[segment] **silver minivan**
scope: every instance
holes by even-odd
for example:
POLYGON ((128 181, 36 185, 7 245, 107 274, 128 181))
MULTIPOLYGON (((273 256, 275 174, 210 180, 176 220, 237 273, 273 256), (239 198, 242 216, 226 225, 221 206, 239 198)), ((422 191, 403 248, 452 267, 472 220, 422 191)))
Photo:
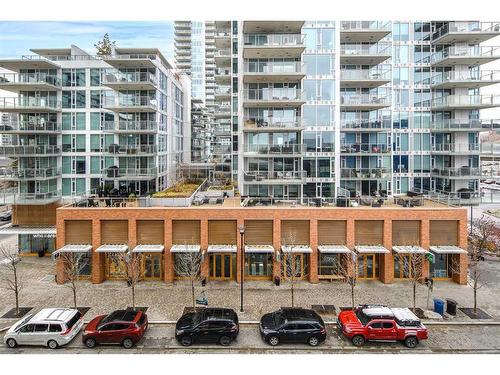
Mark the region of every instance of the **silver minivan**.
POLYGON ((9 348, 14 348, 18 345, 37 345, 46 346, 52 349, 68 344, 79 332, 83 326, 83 316, 77 309, 57 308, 46 308, 34 315, 28 315, 13 325, 6 333, 4 337, 4 342, 9 348))

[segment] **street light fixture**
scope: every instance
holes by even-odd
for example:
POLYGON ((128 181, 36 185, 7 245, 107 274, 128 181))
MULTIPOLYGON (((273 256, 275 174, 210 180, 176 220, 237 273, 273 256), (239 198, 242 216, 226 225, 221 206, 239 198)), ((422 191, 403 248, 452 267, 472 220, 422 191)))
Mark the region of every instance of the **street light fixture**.
POLYGON ((245 228, 242 224, 240 227, 239 225, 240 241, 241 248, 240 273, 241 271, 240 280, 240 312, 243 312, 243 304, 244 272, 244 238, 245 228))

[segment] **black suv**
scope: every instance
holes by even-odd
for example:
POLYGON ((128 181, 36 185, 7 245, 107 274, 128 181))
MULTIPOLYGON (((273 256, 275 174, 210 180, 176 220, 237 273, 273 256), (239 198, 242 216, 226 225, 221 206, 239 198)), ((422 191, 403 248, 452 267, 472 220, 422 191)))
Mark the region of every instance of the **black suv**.
POLYGON ((312 310, 300 308, 283 308, 277 311, 263 315, 260 324, 260 331, 262 339, 271 345, 276 347, 280 342, 287 343, 307 343, 312 346, 317 346, 326 339, 326 332, 325 325, 321 317, 317 313, 312 310))
POLYGON ((238 317, 235 311, 231 309, 221 308, 203 308, 193 312, 184 314, 176 323, 176 339, 184 346, 191 346, 193 342, 208 343, 219 343, 220 345, 227 346, 236 338, 239 332, 238 317))

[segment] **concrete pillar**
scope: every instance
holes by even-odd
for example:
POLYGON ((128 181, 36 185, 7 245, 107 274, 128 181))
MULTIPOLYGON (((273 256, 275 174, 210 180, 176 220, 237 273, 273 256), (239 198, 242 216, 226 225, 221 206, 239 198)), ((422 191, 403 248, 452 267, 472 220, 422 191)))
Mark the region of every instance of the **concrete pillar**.
POLYGON ((309 281, 312 283, 319 283, 318 272, 318 248, 317 250, 318 244, 318 219, 310 219, 310 236, 309 234, 310 241, 310 245, 312 252, 310 255, 308 275, 309 273, 309 281))
POLYGON ((95 284, 104 282, 105 276, 105 257, 103 253, 96 253, 96 249, 101 245, 101 224, 99 218, 94 218, 96 219, 92 219, 92 230, 93 234, 92 241, 93 252, 92 257, 92 264, 91 281, 95 284))

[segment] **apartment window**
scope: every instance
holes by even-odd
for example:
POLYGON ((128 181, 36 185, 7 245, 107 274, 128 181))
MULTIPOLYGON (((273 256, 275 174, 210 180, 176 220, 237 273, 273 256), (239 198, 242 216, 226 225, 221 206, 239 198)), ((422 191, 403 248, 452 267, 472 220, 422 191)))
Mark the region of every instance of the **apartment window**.
POLYGON ((395 54, 394 52, 395 59, 395 63, 400 64, 408 64, 409 62, 409 46, 405 45, 396 45, 394 46, 395 54))
POLYGON ((63 113, 62 116, 62 130, 85 130, 86 128, 86 117, 85 113, 63 113))
POLYGON ((101 86, 101 70, 99 69, 90 69, 90 85, 93 86, 101 86))
POLYGON ((85 91, 83 90, 74 90, 70 91, 63 91, 62 94, 62 108, 85 108, 86 104, 85 91))
POLYGON ((67 87, 84 87, 85 85, 85 69, 63 69, 62 72, 62 86, 67 87))
POLYGON ((333 56, 330 54, 320 54, 316 55, 304 55, 303 57, 306 68, 306 75, 329 75, 333 74, 333 69, 334 65, 333 60, 333 56))
POLYGON ((81 194, 85 193, 86 187, 85 181, 86 182, 85 178, 63 178, 62 181, 62 195, 64 196, 68 196, 76 194, 81 194))
POLYGON ((409 39, 409 24, 407 23, 399 23, 397 22, 393 24, 393 39, 396 41, 408 41, 409 39))

